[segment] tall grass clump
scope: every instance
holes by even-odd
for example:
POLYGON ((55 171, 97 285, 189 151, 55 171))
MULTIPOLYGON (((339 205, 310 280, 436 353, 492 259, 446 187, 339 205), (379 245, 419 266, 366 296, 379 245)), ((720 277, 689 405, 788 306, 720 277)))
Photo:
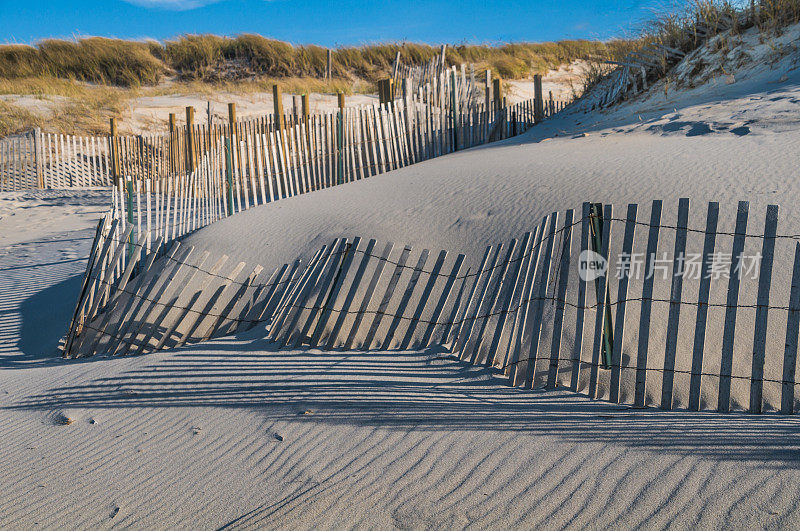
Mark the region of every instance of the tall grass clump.
POLYGON ((641 40, 648 42, 656 42, 688 53, 695 49, 706 40, 726 31, 737 33, 755 26, 763 33, 779 32, 785 27, 800 22, 800 0, 759 0, 752 2, 733 2, 729 0, 691 0, 683 9, 663 13, 656 16, 643 27, 641 40))
POLYGON ((109 85, 131 87, 158 84, 165 69, 163 63, 152 54, 151 46, 147 43, 95 37, 72 41, 51 39, 42 41, 34 46, 6 45, 0 46, 0 77, 10 79, 37 76, 49 76, 109 85))
MULTIPOLYGON (((687 4, 678 9, 657 14, 643 25, 637 37, 621 41, 612 55, 593 55, 582 77, 584 92, 599 83, 612 68, 604 61, 624 59, 630 52, 650 47, 654 44, 687 54, 695 50, 712 38, 726 32, 733 34, 755 27, 763 34, 779 33, 786 27, 800 22, 800 0, 757 0, 750 2, 733 2, 729 0, 690 0, 687 4)), ((666 77, 675 63, 675 58, 662 53, 660 69, 655 70, 656 80, 666 77)))

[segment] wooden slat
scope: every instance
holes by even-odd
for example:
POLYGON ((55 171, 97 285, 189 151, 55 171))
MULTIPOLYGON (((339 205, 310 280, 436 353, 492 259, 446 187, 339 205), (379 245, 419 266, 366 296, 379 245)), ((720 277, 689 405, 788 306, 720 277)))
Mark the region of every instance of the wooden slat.
POLYGON ((336 239, 330 247, 324 247, 315 259, 311 261, 295 286, 291 295, 285 300, 282 315, 276 323, 273 335, 277 343, 281 346, 287 345, 298 322, 303 310, 302 306, 308 297, 319 275, 327 263, 331 255, 339 245, 340 240, 336 239))
POLYGON ((524 352, 524 348, 531 335, 533 321, 532 317, 536 302, 535 297, 536 279, 539 266, 542 244, 547 226, 548 219, 545 215, 540 225, 535 228, 533 242, 525 276, 525 281, 520 302, 519 316, 517 316, 516 337, 513 344, 513 349, 507 366, 509 379, 512 386, 517 386, 524 382, 525 376, 529 362, 528 357, 524 352))
POLYGON ((548 370, 547 387, 553 389, 557 384, 560 365, 560 356, 562 332, 567 287, 570 269, 571 247, 571 239, 574 211, 566 210, 562 236, 562 246, 560 258, 557 268, 559 274, 555 297, 555 313, 554 317, 549 369, 548 370))
POLYGON ((377 286, 394 245, 392 242, 388 242, 385 247, 381 255, 376 262, 376 267, 358 310, 355 315, 355 320, 347 337, 344 344, 344 349, 349 350, 353 347, 360 325, 367 312, 370 302, 377 286))
POLYGON ((486 264, 486 269, 481 268, 477 277, 470 297, 469 304, 463 318, 462 326, 459 330, 457 338, 457 344, 454 351, 459 353, 460 359, 465 360, 472 354, 468 347, 471 343, 472 334, 477 320, 480 316, 481 308, 485 306, 485 297, 495 275, 496 268, 502 248, 502 244, 497 245, 492 260, 486 264), (479 284, 480 281, 480 290, 476 290, 479 284), (471 306, 474 311, 469 311, 471 306))
POLYGON ((207 300, 205 304, 202 308, 196 303, 192 306, 200 312, 198 313, 193 313, 193 318, 186 330, 181 333, 175 347, 180 347, 193 338, 195 332, 200 330, 200 334, 197 339, 207 339, 206 333, 208 333, 210 329, 222 316, 219 312, 221 311, 223 305, 227 304, 228 300, 225 295, 232 283, 239 275, 246 265, 246 262, 239 262, 228 275, 221 279, 215 278, 204 288, 201 287, 201 291, 206 290, 216 284, 214 291, 207 300), (205 327, 203 323, 209 323, 205 327))
MULTIPOLYGON (((343 325, 349 314, 352 304, 361 285, 361 282, 368 265, 373 258, 372 256, 377 240, 371 239, 364 250, 358 267, 354 275, 349 289, 343 302, 341 310, 339 310, 338 315, 327 341, 326 348, 330 350, 334 348, 343 325)), ((356 246, 355 252, 361 252, 356 246)), ((354 251, 353 261, 356 258, 354 251)))
MULTIPOLYGON (((116 244, 113 256, 110 261, 111 266, 107 268, 97 277, 98 287, 98 292, 103 291, 107 291, 110 286, 112 271, 113 273, 113 264, 117 264, 127 247, 127 241, 133 229, 133 226, 128 226, 118 240, 114 240, 113 236, 109 235, 109 241, 115 241, 116 244)), ((93 319, 98 312, 102 297, 98 295, 95 298, 87 315, 87 319, 93 319)))
POLYGON ((331 318, 332 313, 348 273, 356 256, 358 250, 361 243, 361 238, 356 236, 351 243, 347 244, 344 250, 345 254, 340 261, 341 265, 339 270, 335 275, 330 293, 322 311, 311 339, 311 346, 315 347, 319 345, 322 335, 326 329, 331 318))
POLYGON ((442 249, 439 254, 432 270, 428 276, 428 280, 422 292, 422 294, 412 317, 409 323, 404 337, 399 346, 399 350, 406 350, 410 346, 414 333, 436 283, 439 279, 439 276, 447 256, 447 252, 442 249))
POLYGON ((749 208, 749 202, 740 201, 738 205, 735 230, 731 258, 723 335, 717 410, 721 412, 728 412, 730 408, 730 394, 734 347, 735 329, 740 281, 738 272, 741 268, 741 263, 745 241, 749 208))
MULTIPOLYGON (((217 334, 225 320, 229 320, 237 325, 242 322, 244 316, 252 299, 246 295, 248 291, 254 291, 254 285, 263 270, 262 266, 256 265, 246 279, 238 285, 238 289, 229 297, 225 306, 220 305, 220 309, 215 308, 211 317, 209 324, 206 329, 201 335, 201 340, 204 341, 217 334)), ((220 302, 225 301, 224 297, 220 296, 220 302)))
POLYGON ((501 292, 508 283, 506 276, 512 259, 518 243, 517 239, 512 239, 506 252, 506 256, 500 263, 500 265, 494 273, 494 282, 487 283, 488 291, 488 297, 484 297, 477 314, 480 323, 477 331, 468 341, 465 348, 467 352, 472 352, 470 361, 474 364, 480 364, 484 362, 482 348, 485 336, 488 328, 489 322, 493 320, 493 314, 495 314, 497 301, 501 292))
POLYGON ((253 296, 253 302, 249 310, 245 314, 242 320, 236 328, 236 332, 242 329, 248 330, 260 323, 267 323, 269 332, 268 336, 272 335, 274 325, 277 321, 282 302, 287 295, 292 289, 301 274, 300 269, 302 261, 297 259, 287 273, 288 264, 278 267, 268 282, 259 288, 253 296))
MULTIPOLYGON (((141 354, 146 350, 158 350, 155 346, 151 348, 151 341, 156 338, 156 345, 160 343, 162 338, 165 342, 166 334, 169 324, 166 320, 176 304, 180 301, 182 295, 203 266, 210 255, 206 250, 195 264, 190 265, 183 261, 179 262, 165 287, 169 290, 169 297, 165 293, 159 297, 153 299, 152 311, 158 311, 158 315, 154 316, 147 314, 143 322, 142 330, 143 336, 142 340, 137 342, 138 338, 138 330, 129 343, 129 349, 135 342, 137 349, 135 354, 141 354), (160 332, 159 328, 163 326, 165 332, 160 332)), ((189 253, 193 252, 190 247, 189 253)))
MULTIPOLYGON (((607 282, 608 274, 600 276, 597 280, 595 293, 596 295, 596 308, 594 337, 588 389, 588 397, 595 398, 597 394, 597 383, 602 353, 604 348, 603 339, 605 316, 605 306, 607 294, 607 282)), ((600 253, 604 258, 608 259, 608 253, 610 246, 611 230, 613 210, 612 205, 605 205, 603 213, 603 226, 601 239, 602 243, 600 253)))
MULTIPOLYGON (((97 353, 97 347, 104 335, 112 316, 115 312, 112 305, 123 295, 127 295, 128 303, 123 309, 122 313, 119 317, 120 321, 124 318, 126 312, 135 297, 136 290, 131 290, 131 294, 126 292, 126 287, 135 266, 139 263, 138 259, 143 249, 143 245, 149 233, 141 234, 134 247, 134 254, 131 258, 116 286, 107 306, 107 310, 103 315, 95 330, 96 338, 91 347, 89 347, 90 355, 97 353)), ((144 271, 140 271, 140 275, 147 270, 155 259, 157 253, 150 253, 147 264, 145 264, 144 271)))
POLYGON ((800 331, 800 243, 796 243, 788 313, 783 366, 783 372, 781 390, 781 414, 790 414, 794 412, 795 399, 796 365, 798 346, 798 335, 800 331))
MULTIPOLYGON (((458 343, 458 338, 462 337, 461 331, 466 323, 466 316, 470 306, 473 302, 478 285, 481 278, 485 273, 485 269, 493 248, 492 246, 488 246, 485 251, 484 255, 478 269, 474 275, 475 279, 472 284, 468 297, 460 306, 456 314, 454 324, 451 328, 452 336, 458 343)), ((443 343, 449 343, 451 338, 448 333, 443 336, 443 343)), ((457 342, 450 351, 452 352, 459 352, 457 342)), ((465 275, 463 286, 470 277, 465 275)))
POLYGON ((428 258, 430 253, 429 249, 423 249, 418 259, 416 266, 412 269, 410 277, 400 301, 384 338, 382 345, 382 350, 388 350, 397 331, 404 318, 406 317, 405 312, 410 301, 428 258))
MULTIPOLYGON (((586 282, 579 278, 576 305, 575 337, 573 342, 570 386, 570 390, 577 392, 579 388, 579 380, 581 368, 581 360, 583 344, 586 297, 586 282)), ((589 223, 590 205, 587 201, 582 204, 581 223, 581 238, 579 252, 582 253, 589 249, 589 240, 590 230, 589 223)))
MULTIPOLYGON (((436 327, 439 326, 439 321, 447 304, 453 288, 458 278, 466 256, 459 254, 456 259, 452 269, 448 276, 437 304, 431 316, 424 333, 418 345, 422 348, 430 346, 436 327)), ((448 326, 452 326, 452 321, 451 323, 441 325, 442 331, 442 343, 446 337, 448 326)), ((452 314, 454 319, 456 313, 458 300, 454 304, 452 314)), ((462 282, 462 291, 464 284, 463 279, 462 282)))
POLYGON ((517 344, 517 337, 522 328, 522 317, 529 304, 525 301, 528 296, 528 273, 531 265, 533 252, 533 245, 538 233, 538 227, 533 233, 525 233, 523 244, 520 249, 516 286, 509 301, 511 304, 508 311, 511 315, 510 328, 503 348, 502 338, 496 354, 494 363, 501 363, 501 368, 504 372, 508 372, 509 363, 517 344))
POLYGON ((521 274, 526 263, 526 259, 530 251, 531 233, 527 231, 523 237, 517 257, 514 261, 512 272, 508 282, 506 296, 502 298, 501 303, 498 307, 497 323, 495 327, 493 336, 488 348, 485 365, 488 366, 493 366, 498 363, 506 363, 507 348, 502 360, 500 357, 501 346, 506 330, 506 326, 512 305, 518 297, 521 291, 520 282, 521 274))
POLYGON ((185 321, 190 331, 198 319, 203 316, 198 312, 202 311, 198 302, 211 283, 218 279, 217 275, 228 259, 228 255, 222 255, 207 272, 199 268, 194 269, 178 296, 174 298, 169 306, 168 310, 174 308, 177 312, 177 316, 171 319, 171 314, 169 310, 159 322, 164 326, 165 331, 157 342, 155 350, 161 350, 176 331, 178 335, 175 346, 181 346, 188 337, 188 332, 181 332, 180 327, 185 321), (198 275, 203 276, 198 288, 193 288, 192 284, 198 275), (183 294, 188 295, 186 299, 183 294))
POLYGON ((762 413, 762 401, 765 351, 767 340, 767 329, 769 306, 769 294, 771 285, 776 231, 778 220, 778 205, 768 205, 767 209, 761 255, 755 324, 751 373, 749 413, 762 413))
POLYGON ((532 323, 529 361, 526 368, 524 386, 531 389, 534 384, 540 355, 539 350, 540 337, 543 326, 543 314, 549 281, 551 259, 555 236, 555 229, 558 219, 558 212, 553 212, 549 220, 549 231, 547 237, 542 240, 543 250, 541 257, 541 274, 537 292, 532 323))
POLYGON ((710 293, 711 277, 710 272, 713 261, 719 210, 719 204, 715 202, 709 202, 708 207, 703 252, 703 261, 701 270, 693 347, 689 397, 687 408, 699 412, 700 406, 704 347, 708 312, 708 304, 710 293))
POLYGON ((620 388, 622 376, 622 359, 629 278, 631 273, 630 268, 636 228, 638 205, 629 203, 628 207, 624 232, 622 250, 622 256, 627 258, 622 263, 621 271, 616 272, 621 276, 618 280, 618 288, 616 302, 616 312, 614 326, 614 340, 612 350, 612 363, 610 383, 609 401, 619 404, 620 398, 620 388))
POLYGON ((82 279, 81 287, 78 298, 68 331, 63 352, 66 358, 73 357, 72 348, 75 336, 79 332, 78 327, 82 325, 80 321, 81 309, 88 294, 90 278, 98 260, 98 255, 101 249, 103 242, 103 232, 106 226, 110 221, 110 217, 106 215, 98 221, 95 235, 87 262, 87 266, 82 279))
POLYGON ((657 251, 661 216, 662 212, 662 200, 654 200, 652 204, 648 235, 648 241, 645 259, 645 276, 641 298, 640 317, 640 324, 638 341, 634 398, 634 407, 644 407, 646 403, 646 395, 647 365, 649 346, 653 288, 654 284, 654 273, 653 266, 657 251))
MULTIPOLYGON (((171 245, 167 254, 161 261, 160 267, 148 276, 149 280, 143 287, 136 290, 136 295, 137 302, 124 319, 124 324, 117 336, 118 343, 110 353, 127 353, 133 345, 137 343, 139 330, 149 327, 152 323, 148 321, 149 315, 164 292, 170 285, 182 264, 175 258, 181 248, 180 242, 175 241, 171 245), (129 339, 125 339, 132 329, 133 333, 129 339)), ((184 250, 181 260, 186 260, 192 253, 193 247, 184 250)))
POLYGON ((685 255, 689 209, 689 198, 680 198, 674 249, 669 311, 667 325, 667 329, 662 387, 661 408, 668 410, 673 408, 673 394, 675 359, 677 350, 683 279, 685 271, 685 255))
POLYGON ((362 350, 369 350, 376 335, 381 322, 385 314, 392 297, 393 293, 402 273, 409 255, 411 251, 411 247, 405 247, 402 251, 383 297, 374 316, 365 340, 362 346, 362 350))
MULTIPOLYGON (((305 342, 311 339, 308 335, 317 319, 317 316, 321 314, 323 309, 323 304, 326 299, 327 295, 333 287, 333 282, 339 269, 340 265, 345 257, 344 251, 346 248, 347 243, 346 239, 340 239, 337 246, 332 247, 333 251, 329 256, 327 261, 320 270, 318 275, 311 285, 311 290, 305 300, 298 301, 298 304, 310 307, 300 311, 307 311, 308 317, 296 337, 295 347, 298 347, 305 342), (315 290, 317 295, 314 301, 310 301, 315 290)), ((288 339, 287 344, 292 340, 288 339)))

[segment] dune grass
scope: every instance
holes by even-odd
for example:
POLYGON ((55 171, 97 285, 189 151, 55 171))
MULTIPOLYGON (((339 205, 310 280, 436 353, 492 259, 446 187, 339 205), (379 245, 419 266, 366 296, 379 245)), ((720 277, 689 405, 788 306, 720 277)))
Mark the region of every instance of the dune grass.
MULTIPOLYGON (((756 0, 752 2, 733 2, 729 0, 690 0, 687 4, 677 9, 657 14, 643 25, 636 37, 621 42, 614 49, 614 54, 596 54, 590 57, 581 80, 584 92, 596 85, 613 67, 603 62, 607 59, 624 57, 627 53, 647 46, 651 43, 656 43, 688 54, 713 37, 727 32, 732 35, 756 26, 765 38, 778 33, 788 26, 800 22, 800 0, 756 0)), ((672 65, 664 59, 661 71, 657 72, 659 79, 667 78, 672 65)))
MULTIPOLYGON (((141 42, 92 37, 71 41, 53 39, 42 41, 33 46, 21 45, 0 45, 0 78, 7 80, 41 77, 83 81, 99 84, 132 87, 157 85, 166 75, 174 75, 181 80, 217 83, 291 78, 320 80, 324 78, 327 60, 327 49, 313 45, 294 46, 288 43, 252 34, 244 34, 232 38, 213 35, 185 35, 163 42, 141 42)), ((619 44, 580 40, 549 43, 519 43, 495 45, 464 45, 448 46, 446 56, 447 64, 474 63, 481 69, 489 68, 501 77, 515 79, 526 77, 592 54, 603 53, 619 44)), ((389 74, 397 51, 405 63, 420 64, 439 54, 439 46, 415 43, 389 43, 337 48, 333 50, 332 83, 338 89, 355 80, 373 83, 389 74)))
POLYGON ((38 127, 48 132, 56 132, 74 134, 102 134, 107 132, 109 117, 122 117, 129 100, 137 95, 138 91, 113 87, 90 85, 62 80, 43 78, 25 78, 20 80, 0 80, 0 123, 0 137, 38 127), (27 95, 27 106, 10 95, 21 94, 27 95), (35 109, 31 107, 31 97, 37 99, 35 109))
POLYGON ((43 76, 84 81, 101 84, 131 87, 157 84, 161 79, 165 71, 165 65, 152 54, 153 47, 149 43, 94 37, 72 41, 51 39, 42 41, 33 46, 21 45, 0 45, 0 78, 10 79, 43 76))

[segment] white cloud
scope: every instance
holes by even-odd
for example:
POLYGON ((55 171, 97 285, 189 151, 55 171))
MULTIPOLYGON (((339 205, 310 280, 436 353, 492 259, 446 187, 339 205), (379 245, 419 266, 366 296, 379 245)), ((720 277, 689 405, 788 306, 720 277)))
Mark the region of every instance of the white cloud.
POLYGON ((124 0, 127 2, 139 6, 147 8, 153 8, 179 11, 195 9, 216 2, 220 0, 124 0))

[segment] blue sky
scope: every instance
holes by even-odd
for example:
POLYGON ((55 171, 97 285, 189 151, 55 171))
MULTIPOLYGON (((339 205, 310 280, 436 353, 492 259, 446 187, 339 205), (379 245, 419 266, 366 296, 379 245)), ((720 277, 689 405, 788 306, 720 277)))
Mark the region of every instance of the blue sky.
POLYGON ((256 33, 298 44, 311 43, 330 46, 405 40, 433 43, 479 43, 558 40, 568 38, 606 38, 623 35, 657 10, 662 10, 674 4, 676 0, 508 0, 493 2, 474 0, 454 0, 435 2, 412 0, 391 0, 383 2, 358 0, 0 0, 0 42, 30 43, 44 38, 95 35, 137 39, 152 38, 162 40, 186 33, 212 33, 226 35, 256 33))

